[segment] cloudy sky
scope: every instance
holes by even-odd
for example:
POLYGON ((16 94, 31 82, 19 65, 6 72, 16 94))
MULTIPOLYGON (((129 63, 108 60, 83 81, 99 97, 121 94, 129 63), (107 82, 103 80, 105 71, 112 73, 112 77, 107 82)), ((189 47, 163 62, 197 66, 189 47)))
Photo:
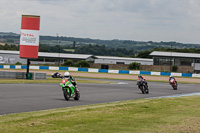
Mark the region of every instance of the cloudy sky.
POLYGON ((37 15, 41 16, 40 35, 49 35, 56 36, 57 32, 61 36, 75 37, 110 40, 114 39, 144 41, 154 41, 158 42, 163 41, 175 41, 185 43, 196 43, 200 44, 200 0, 0 0, 0 32, 9 32, 20 33, 21 23, 21 15, 37 15))

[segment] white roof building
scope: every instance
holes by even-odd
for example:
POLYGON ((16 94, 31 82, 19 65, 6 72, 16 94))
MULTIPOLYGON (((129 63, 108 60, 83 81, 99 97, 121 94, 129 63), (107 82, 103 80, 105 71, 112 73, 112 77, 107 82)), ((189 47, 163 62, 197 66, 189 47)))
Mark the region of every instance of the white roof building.
MULTIPOLYGON (((38 55, 38 59, 31 59, 31 63, 33 64, 37 64, 39 63, 43 64, 48 63, 54 64, 60 60, 62 62, 69 59, 77 61, 78 60, 85 60, 89 59, 93 57, 92 55, 78 54, 71 54, 55 53, 39 52, 38 55)), ((23 63, 21 64, 26 64, 27 62, 27 60, 23 58, 20 58, 19 55, 19 51, 0 50, 0 63, 10 64, 14 64, 18 62, 23 63)), ((94 62, 94 59, 93 60, 94 62)))
POLYGON ((154 57, 157 57, 155 56, 160 57, 169 57, 184 58, 194 58, 198 59, 199 58, 200 60, 200 54, 192 53, 186 53, 172 52, 167 52, 153 51, 150 55, 154 57))
POLYGON ((153 59, 137 58, 120 57, 105 56, 95 56, 96 58, 94 63, 97 63, 104 64, 102 63, 107 64, 129 64, 133 62, 136 62, 141 64, 142 65, 153 65, 153 59))
MULTIPOLYGON (((141 64, 142 65, 153 65, 153 59, 135 58, 122 57, 104 56, 98 56, 82 54, 73 54, 57 53, 39 52, 38 55, 38 59, 31 59, 31 64, 36 64, 40 63, 41 64, 49 63, 54 64, 59 62, 60 60, 62 64, 65 60, 71 59, 69 60, 72 60, 76 61, 80 60, 84 60, 96 63, 105 64, 129 64, 133 62, 136 62, 141 64)), ((19 63, 26 64, 27 62, 27 60, 19 57, 19 51, 0 50, 0 63, 10 64, 14 64, 17 62, 21 62, 19 63)))
POLYGON ((153 64, 156 65, 167 65, 184 66, 189 66, 193 67, 194 71, 200 71, 200 54, 194 53, 187 53, 171 52, 166 52, 154 51, 149 55, 153 57, 153 64))

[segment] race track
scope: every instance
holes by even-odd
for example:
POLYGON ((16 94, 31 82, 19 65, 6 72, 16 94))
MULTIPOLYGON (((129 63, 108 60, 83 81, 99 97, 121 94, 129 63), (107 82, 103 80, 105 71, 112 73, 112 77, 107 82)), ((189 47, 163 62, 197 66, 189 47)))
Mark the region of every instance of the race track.
POLYGON ((178 90, 173 90, 169 84, 167 83, 153 82, 149 82, 149 86, 150 92, 149 94, 142 94, 140 90, 138 89, 135 81, 129 81, 111 80, 118 82, 124 82, 121 84, 82 84, 80 83, 78 84, 81 95, 80 101, 76 101, 72 99, 68 101, 64 99, 62 91, 58 84, 4 84, 0 84, 0 115, 8 114, 13 113, 25 112, 43 110, 68 107, 84 105, 100 103, 104 103, 111 102, 126 100, 139 99, 154 97, 162 96, 166 96, 180 94, 184 94, 196 92, 200 92, 200 88, 198 84, 178 84, 178 90))

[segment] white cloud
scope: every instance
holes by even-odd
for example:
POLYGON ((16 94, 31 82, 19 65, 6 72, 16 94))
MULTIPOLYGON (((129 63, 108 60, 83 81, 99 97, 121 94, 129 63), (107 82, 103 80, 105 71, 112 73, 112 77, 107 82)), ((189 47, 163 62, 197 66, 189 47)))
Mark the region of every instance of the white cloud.
POLYGON ((200 19, 200 2, 196 0, 134 0, 63 0, 0 0, 0 10, 1 8, 0 17, 2 18, 0 22, 1 27, 1 31, 13 32, 20 33, 21 14, 26 14, 41 15, 41 29, 40 33, 43 35, 55 35, 58 33, 63 36, 80 37, 102 39, 122 39, 146 41, 176 41, 186 43, 200 43, 200 39, 198 36, 200 33, 199 27, 200 19))

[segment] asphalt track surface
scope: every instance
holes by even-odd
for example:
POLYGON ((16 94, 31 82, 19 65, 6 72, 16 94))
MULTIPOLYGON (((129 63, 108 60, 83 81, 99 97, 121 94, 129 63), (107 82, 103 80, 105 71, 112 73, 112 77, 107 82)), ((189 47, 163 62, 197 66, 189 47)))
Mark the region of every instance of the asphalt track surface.
MULTIPOLYGON (((81 97, 79 101, 72 99, 68 101, 65 100, 61 89, 58 82, 56 85, 55 83, 47 84, 0 84, 0 115, 15 113, 35 111, 52 109, 59 108, 71 107, 76 106, 93 104, 113 102, 120 101, 136 99, 150 98, 152 97, 167 96, 179 94, 185 94, 189 93, 200 92, 199 84, 178 84, 178 90, 173 90, 171 86, 167 83, 155 82, 148 82, 149 86, 150 92, 149 94, 142 94, 138 88, 135 81, 109 80, 110 81, 114 81, 118 83, 112 84, 95 84, 79 83, 78 85, 81 95, 81 97)), ((95 79, 98 80, 103 80, 101 79, 95 79)))

